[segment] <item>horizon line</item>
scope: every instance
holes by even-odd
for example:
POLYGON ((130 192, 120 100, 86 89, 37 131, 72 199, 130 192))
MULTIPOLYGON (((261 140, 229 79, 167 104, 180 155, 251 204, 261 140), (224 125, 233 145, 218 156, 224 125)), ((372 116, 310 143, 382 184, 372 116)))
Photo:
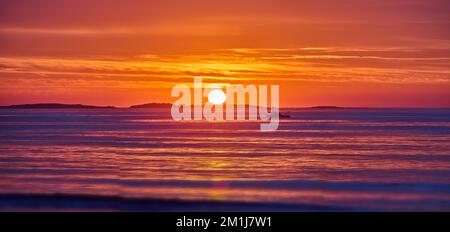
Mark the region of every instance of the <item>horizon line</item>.
MULTIPOLYGON (((102 105, 94 105, 79 103, 72 103, 50 102, 39 102, 37 103, 28 103, 18 104, 4 105, 0 105, 1 108, 24 106, 50 105, 73 106, 87 107, 110 108, 118 109, 135 108, 140 108, 141 105, 143 109, 145 105, 161 105, 159 106, 168 105, 173 105, 172 103, 162 102, 152 102, 140 104, 134 104, 126 106, 102 105)), ((277 108, 290 109, 297 109, 302 108, 309 109, 307 108, 326 109, 334 109, 332 108, 339 109, 450 109, 450 106, 442 107, 428 107, 424 106, 412 107, 405 106, 385 107, 375 106, 377 107, 369 106, 349 106, 327 105, 313 105, 309 106, 281 106, 277 108)), ((194 107, 197 105, 189 105, 194 107)), ((245 106, 249 106, 247 103, 245 106)))

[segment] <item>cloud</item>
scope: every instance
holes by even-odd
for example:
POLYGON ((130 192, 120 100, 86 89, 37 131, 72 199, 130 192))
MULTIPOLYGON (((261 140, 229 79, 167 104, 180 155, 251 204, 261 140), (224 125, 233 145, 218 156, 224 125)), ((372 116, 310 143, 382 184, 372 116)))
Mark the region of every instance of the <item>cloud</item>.
POLYGON ((186 80, 194 76, 202 76, 213 81, 247 82, 256 80, 277 82, 283 81, 342 82, 362 81, 367 82, 387 82, 392 83, 415 82, 450 82, 449 57, 445 56, 449 50, 444 50, 412 48, 407 49, 391 48, 275 48, 260 49, 241 48, 237 49, 214 50, 209 53, 186 55, 167 55, 147 54, 129 57, 118 57, 110 59, 88 58, 30 57, 0 57, 0 64, 4 67, 0 69, 0 79, 12 74, 24 74, 51 77, 57 80, 63 78, 78 78, 88 81, 94 79, 122 82, 131 81, 140 81, 149 83, 158 82, 167 82, 171 84, 176 80, 186 80))

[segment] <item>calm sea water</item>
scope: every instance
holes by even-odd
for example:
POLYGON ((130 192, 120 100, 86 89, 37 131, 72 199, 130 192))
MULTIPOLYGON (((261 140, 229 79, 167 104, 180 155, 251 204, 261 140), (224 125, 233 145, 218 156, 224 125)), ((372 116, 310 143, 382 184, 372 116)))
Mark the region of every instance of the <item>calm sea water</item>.
MULTIPOLYGON (((290 109, 285 111, 292 118, 282 120, 278 132, 259 132, 259 122, 174 122, 164 109, 146 109, 46 110, 42 109, 24 110, 0 109, 0 209, 69 209, 95 210, 98 206, 92 206, 82 200, 70 205, 72 197, 88 195, 97 196, 95 200, 119 198, 123 201, 153 199, 145 204, 137 204, 124 210, 218 210, 214 203, 226 210, 252 210, 260 206, 267 210, 450 210, 450 109, 399 109, 321 110, 290 109), (63 204, 53 204, 65 196, 63 204), (57 194, 54 199, 48 194, 57 194)), ((104 200, 100 208, 113 209, 112 202, 104 200)))

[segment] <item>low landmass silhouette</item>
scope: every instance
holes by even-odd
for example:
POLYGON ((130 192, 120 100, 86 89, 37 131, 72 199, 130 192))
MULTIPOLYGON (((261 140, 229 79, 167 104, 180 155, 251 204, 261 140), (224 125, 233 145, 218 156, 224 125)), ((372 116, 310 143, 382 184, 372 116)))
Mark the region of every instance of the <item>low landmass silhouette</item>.
POLYGON ((38 103, 36 104, 22 104, 18 105, 0 106, 0 108, 19 109, 58 109, 63 108, 68 109, 66 108, 75 109, 84 109, 105 108, 116 108, 112 106, 96 106, 77 104, 72 104, 52 103, 38 103))
POLYGON ((133 105, 128 108, 163 108, 170 107, 173 105, 169 103, 145 103, 147 104, 133 105))
POLYGON ((370 109, 367 107, 347 107, 331 106, 311 106, 313 107, 308 107, 305 109, 370 109))
MULTIPOLYGON (((95 106, 91 105, 75 104, 53 103, 37 103, 35 104, 23 104, 4 106, 0 106, 0 108, 15 109, 116 109, 119 107, 111 106, 95 106)), ((169 107, 173 104, 167 103, 146 103, 148 104, 134 105, 133 105, 129 107, 124 107, 127 108, 160 108, 169 107)))

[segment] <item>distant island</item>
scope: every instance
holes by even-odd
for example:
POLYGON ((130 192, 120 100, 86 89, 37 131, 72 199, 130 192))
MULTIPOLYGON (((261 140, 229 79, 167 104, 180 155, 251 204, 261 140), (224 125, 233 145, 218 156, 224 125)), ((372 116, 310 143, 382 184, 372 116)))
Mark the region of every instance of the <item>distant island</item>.
POLYGON ((18 105, 0 106, 0 108, 15 109, 113 109, 116 107, 110 106, 96 106, 77 104, 71 104, 51 103, 39 103, 37 104, 22 104, 18 105))
POLYGON ((310 107, 308 108, 315 109, 336 109, 343 108, 345 107, 331 106, 312 106, 314 107, 310 107))
MULTIPOLYGON (((109 106, 98 106, 78 104, 51 103, 38 103, 34 104, 23 104, 4 106, 0 106, 0 109, 116 109, 121 108, 121 107, 109 106)), ((172 104, 168 103, 146 103, 148 104, 133 105, 129 107, 123 107, 124 108, 131 108, 135 109, 146 108, 167 108, 172 106, 172 104)))
POLYGON ((146 103, 148 104, 133 105, 128 108, 167 108, 172 106, 172 104, 168 103, 146 103))
POLYGON ((311 107, 307 107, 306 109, 368 109, 370 108, 364 107, 347 107, 331 106, 315 106, 311 107))

